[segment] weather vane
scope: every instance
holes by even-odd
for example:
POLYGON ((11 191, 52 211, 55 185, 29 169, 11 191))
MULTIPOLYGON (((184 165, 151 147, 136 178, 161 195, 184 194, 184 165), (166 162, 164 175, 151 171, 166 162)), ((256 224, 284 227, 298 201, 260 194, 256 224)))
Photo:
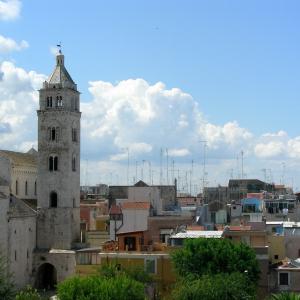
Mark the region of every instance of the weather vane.
POLYGON ((59 53, 61 54, 62 53, 61 48, 62 48, 62 44, 60 41, 57 45, 57 46, 59 49, 59 53))

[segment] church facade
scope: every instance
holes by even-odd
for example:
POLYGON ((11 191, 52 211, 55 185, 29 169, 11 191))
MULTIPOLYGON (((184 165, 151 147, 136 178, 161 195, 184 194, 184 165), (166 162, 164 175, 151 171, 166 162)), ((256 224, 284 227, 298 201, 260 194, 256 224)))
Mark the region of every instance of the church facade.
MULTIPOLYGON (((56 57, 56 65, 48 80, 44 82, 42 87, 39 91, 39 108, 37 112, 38 120, 38 153, 28 153, 36 158, 35 165, 23 167, 25 175, 30 171, 32 176, 29 181, 23 180, 21 185, 24 189, 24 195, 28 196, 30 183, 30 192, 36 197, 37 205, 35 210, 19 199, 20 193, 19 181, 14 176, 12 179, 12 160, 7 156, 8 151, 0 151, 0 203, 1 211, 0 228, 4 231, 0 235, 0 240, 6 241, 1 244, 1 252, 9 258, 8 265, 10 271, 15 274, 15 281, 18 288, 30 283, 38 288, 52 288, 58 282, 75 273, 76 262, 74 249, 80 247, 80 122, 81 115, 80 110, 80 95, 75 84, 64 65, 64 56, 60 51, 56 57), (12 210, 19 212, 15 216, 15 222, 25 225, 14 229, 10 229, 8 218, 12 216, 12 210), (19 233, 31 243, 31 247, 23 247, 20 237, 15 237, 19 233), (17 269, 21 265, 25 265, 24 270, 17 269)), ((14 153, 16 157, 19 153, 14 153)))

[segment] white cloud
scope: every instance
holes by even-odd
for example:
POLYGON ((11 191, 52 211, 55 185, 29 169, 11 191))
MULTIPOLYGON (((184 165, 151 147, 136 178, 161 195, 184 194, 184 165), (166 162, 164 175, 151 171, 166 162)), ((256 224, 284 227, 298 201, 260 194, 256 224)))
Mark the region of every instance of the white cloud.
POLYGON ((169 149, 168 154, 170 155, 168 156, 175 157, 182 157, 186 156, 190 154, 190 151, 189 150, 185 148, 180 148, 182 149, 169 149))
POLYGON ((241 128, 237 122, 233 121, 227 123, 223 126, 216 125, 205 122, 199 127, 199 132, 203 139, 207 141, 209 147, 216 149, 221 147, 225 145, 232 147, 239 147, 237 146, 243 147, 243 145, 247 145, 249 143, 253 136, 247 129, 241 128))
POLYGON ((0 1, 0 20, 8 21, 9 20, 13 20, 19 17, 21 9, 21 1, 17 0, 4 0, 0 1))
POLYGON ((223 126, 211 124, 206 121, 201 112, 198 104, 193 97, 177 88, 167 89, 161 81, 152 85, 142 79, 128 79, 115 84, 101 81, 90 82, 90 91, 93 97, 92 102, 82 103, 83 119, 83 133, 87 140, 86 144, 93 145, 92 149, 97 149, 99 155, 102 144, 102 149, 102 153, 117 152, 109 158, 121 160, 125 158, 124 154, 119 154, 119 150, 125 147, 129 147, 131 155, 143 154, 147 153, 159 159, 160 148, 174 149, 171 156, 182 157, 189 155, 197 156, 199 151, 199 140, 208 140, 208 147, 220 156, 227 155, 229 150, 247 145, 253 136, 250 132, 239 126, 237 122, 229 122, 223 126), (141 146, 147 145, 147 151, 135 151, 136 143, 141 146))
POLYGON ((272 158, 277 157, 283 154, 285 150, 284 144, 280 142, 272 141, 273 142, 264 143, 260 143, 256 145, 254 150, 257 157, 264 158, 272 158))
MULTIPOLYGON (((230 174, 239 175, 240 171, 236 164, 236 154, 244 149, 244 173, 256 178, 262 175, 261 168, 280 168, 281 162, 285 159, 287 167, 292 166, 296 171, 300 163, 300 137, 290 138, 286 132, 268 133, 256 138, 249 130, 240 127, 236 120, 223 125, 213 124, 207 121, 193 97, 177 88, 167 89, 162 82, 151 84, 142 79, 128 79, 115 84, 101 81, 91 82, 89 87, 93 99, 89 102, 82 102, 82 156, 83 184, 88 176, 90 182, 109 181, 122 184, 126 178, 128 151, 130 163, 130 181, 143 175, 146 180, 153 175, 158 180, 161 170, 160 165, 161 149, 164 149, 162 166, 163 178, 166 178, 166 148, 168 148, 169 159, 169 183, 176 176, 186 185, 189 180, 191 164, 193 164, 195 185, 202 181, 203 146, 200 141, 206 140, 208 146, 206 151, 208 179, 210 186, 222 182, 220 178, 229 178, 230 174), (90 161, 87 168, 89 172, 84 172, 86 159, 90 161)), ((31 71, 26 71, 7 61, 0 64, 0 149, 27 151, 32 145, 36 146, 37 134, 37 119, 35 111, 38 107, 38 90, 47 76, 31 71)))
POLYGON ((36 145, 36 139, 37 135, 36 128, 36 115, 35 111, 38 106, 38 94, 37 89, 41 87, 42 83, 45 79, 44 75, 39 74, 34 71, 27 72, 23 69, 17 67, 11 62, 4 61, 0 65, 0 129, 0 148, 3 149, 26 150, 26 148, 32 145, 36 145))
POLYGON ((287 145, 288 147, 288 153, 291 158, 300 158, 300 136, 297 137, 289 140, 287 145))
POLYGON ((13 39, 4 37, 5 36, 0 35, 0 53, 4 54, 7 53, 14 51, 19 51, 25 49, 29 47, 29 45, 27 41, 23 40, 19 43, 18 43, 14 40, 13 39))
POLYGON ((270 138, 274 138, 279 137, 277 138, 287 137, 287 133, 285 131, 281 130, 276 133, 266 133, 261 136, 263 137, 270 138))

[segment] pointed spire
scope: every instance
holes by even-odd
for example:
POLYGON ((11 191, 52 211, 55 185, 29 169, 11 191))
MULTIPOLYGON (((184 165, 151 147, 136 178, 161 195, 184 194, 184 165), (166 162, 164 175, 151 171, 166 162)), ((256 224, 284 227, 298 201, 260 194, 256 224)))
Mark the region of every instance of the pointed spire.
POLYGON ((52 86, 57 88, 58 87, 65 87, 77 90, 77 86, 76 85, 69 74, 64 65, 64 55, 62 54, 61 47, 61 43, 56 46, 59 48, 58 52, 56 56, 56 65, 54 70, 47 81, 47 83, 45 86, 51 87, 52 86))

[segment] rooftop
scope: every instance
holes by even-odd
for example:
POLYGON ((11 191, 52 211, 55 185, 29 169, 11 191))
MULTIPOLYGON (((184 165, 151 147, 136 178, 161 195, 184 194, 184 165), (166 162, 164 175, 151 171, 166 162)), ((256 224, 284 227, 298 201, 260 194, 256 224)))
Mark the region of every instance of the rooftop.
POLYGON ((126 202, 122 203, 122 209, 127 210, 125 209, 131 210, 129 209, 140 210, 149 210, 151 205, 150 204, 149 202, 126 202))
POLYGON ((64 65, 64 55, 60 52, 56 57, 56 65, 54 70, 47 80, 47 83, 53 85, 60 85, 63 87, 67 87, 71 88, 76 89, 76 85, 70 75, 66 69, 64 65))
POLYGON ((176 234, 170 236, 171 239, 179 239, 196 238, 221 238, 223 233, 222 231, 202 231, 198 230, 194 231, 194 230, 189 231, 189 230, 185 232, 180 232, 176 234))
POLYGON ((37 151, 35 151, 36 153, 34 154, 33 154, 32 150, 26 153, 10 151, 6 150, 0 150, 0 156, 3 156, 9 159, 16 165, 28 165, 36 167, 37 166, 37 151))

